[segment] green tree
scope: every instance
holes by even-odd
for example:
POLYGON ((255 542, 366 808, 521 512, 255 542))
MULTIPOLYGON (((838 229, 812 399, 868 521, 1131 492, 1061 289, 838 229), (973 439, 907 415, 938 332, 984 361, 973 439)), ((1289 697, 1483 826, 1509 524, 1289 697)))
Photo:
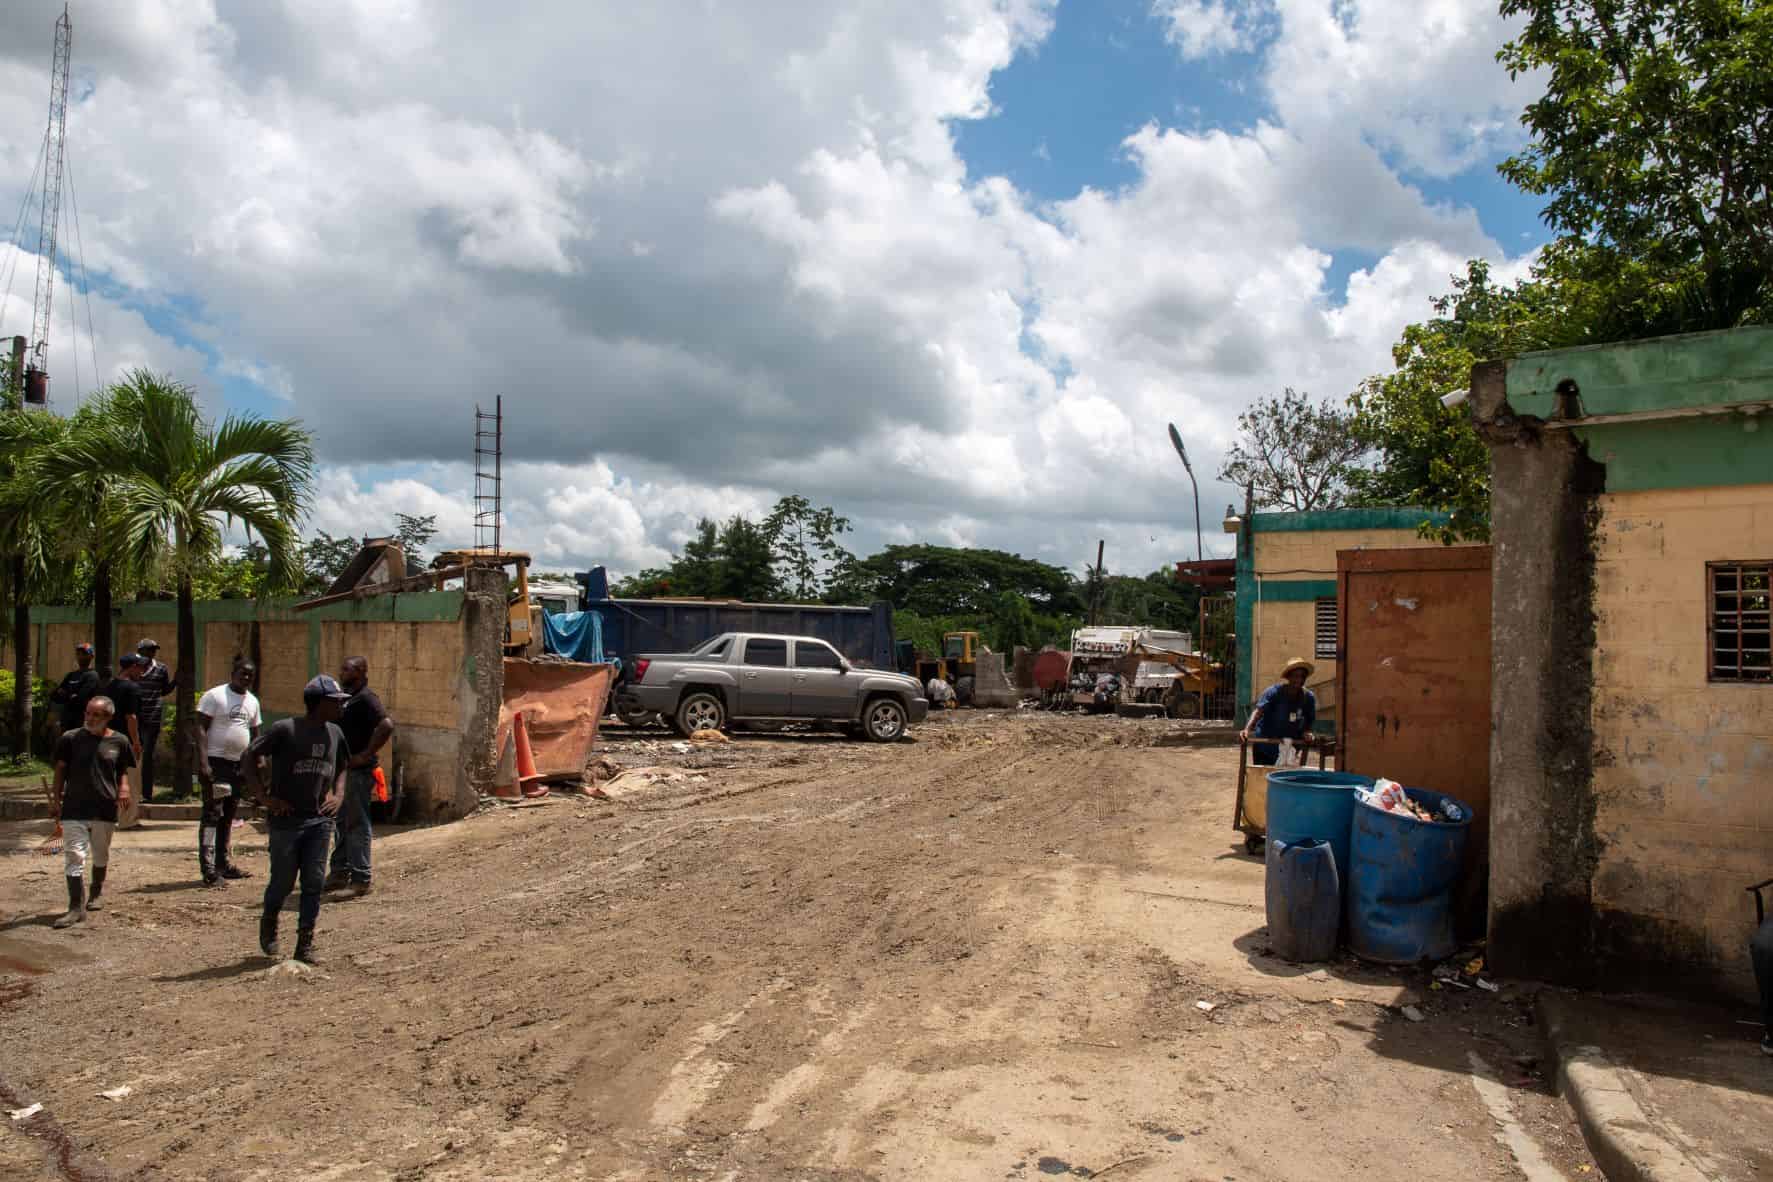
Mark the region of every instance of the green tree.
POLYGON ((5 601, 11 606, 14 690, 8 730, 14 755, 22 757, 30 752, 32 645, 29 617, 31 601, 45 597, 58 569, 54 529, 40 510, 44 481, 37 467, 41 457, 62 441, 67 432, 67 421, 46 413, 23 410, 14 394, 6 411, 0 411, 0 548, 7 558, 3 566, 5 601))
POLYGON ((1288 386, 1279 396, 1259 401, 1239 416, 1240 437, 1228 452, 1219 472, 1219 479, 1241 487, 1252 487, 1257 507, 1304 511, 1339 507, 1347 496, 1348 472, 1366 449, 1351 431, 1350 415, 1327 402, 1316 402, 1288 386))
POLYGON ((224 525, 238 521, 264 542, 272 583, 279 587, 297 587, 302 577, 302 549, 295 530, 306 508, 314 462, 310 434, 297 422, 231 414, 214 426, 203 419, 189 386, 138 368, 108 392, 120 413, 81 447, 89 470, 113 473, 116 502, 113 523, 123 552, 142 570, 165 572, 177 585, 177 770, 173 787, 176 794, 189 792, 195 721, 195 634, 193 577, 204 561, 222 551, 224 525))
POLYGON ((811 602, 819 596, 829 573, 849 556, 837 538, 851 530, 851 521, 828 507, 813 507, 804 495, 794 494, 780 499, 762 525, 769 538, 784 590, 801 602, 811 602))
POLYGON ((1053 565, 996 550, 916 545, 889 545, 877 554, 841 565, 827 590, 830 602, 862 603, 885 599, 898 610, 929 617, 952 615, 987 617, 994 611, 1002 594, 1009 591, 1026 599, 1037 617, 1082 614, 1086 604, 1069 572, 1053 565))
POLYGON ((1533 279, 1506 286, 1492 281, 1487 263, 1472 261, 1464 278, 1454 278, 1452 293, 1433 302, 1436 318, 1406 327, 1393 352, 1396 370, 1367 379, 1350 399, 1354 412, 1352 430, 1362 448, 1375 452, 1377 464, 1348 472, 1353 504, 1413 506, 1450 515, 1446 525, 1423 525, 1424 532, 1446 541, 1487 538, 1489 514, 1489 453, 1463 407, 1447 408, 1439 400, 1447 391, 1467 388, 1473 364, 1568 343, 1583 330, 1569 319, 1553 284, 1533 279))
POLYGON ((1012 653, 1016 646, 1035 647, 1038 643, 1039 625, 1034 612, 1027 600, 1013 592, 1005 591, 999 595, 990 623, 988 640, 995 651, 1006 654, 1012 653))
POLYGON ((436 533, 435 515, 411 515, 397 512, 395 536, 400 543, 407 562, 408 573, 416 573, 423 570, 425 565, 425 548, 436 533))
POLYGON ((775 555, 770 536, 764 526, 736 514, 721 528, 718 539, 718 559, 716 565, 716 585, 712 597, 737 599, 756 602, 770 602, 780 598, 782 588, 775 569, 775 555))
POLYGON ((1543 70, 1547 89, 1522 115, 1532 138, 1525 149, 1499 166, 1502 174, 1526 192, 1549 198, 1542 215, 1561 238, 1545 254, 1541 276, 1556 284, 1596 342, 1766 322, 1773 306, 1773 137, 1767 118, 1773 107, 1773 6, 1751 0, 1502 0, 1501 12, 1527 22, 1497 56, 1513 76, 1543 70))

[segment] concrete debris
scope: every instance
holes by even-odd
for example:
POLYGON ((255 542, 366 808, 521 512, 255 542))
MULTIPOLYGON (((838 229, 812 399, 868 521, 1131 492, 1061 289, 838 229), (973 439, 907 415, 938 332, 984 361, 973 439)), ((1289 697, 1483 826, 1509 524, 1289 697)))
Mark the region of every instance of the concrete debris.
POLYGON ((1218 1007, 1215 1003, 1205 1000, 1201 1000, 1196 1002, 1196 1009, 1204 1013, 1210 1013, 1218 1007))
POLYGON ((1405 1018, 1412 1022, 1421 1022, 1425 1020, 1425 1016, 1420 1009, 1412 1005, 1406 1005, 1401 1008, 1401 1012, 1405 1018))
POLYGON ((24 1108, 8 1110, 9 1118, 16 1121, 28 1119, 43 1110, 43 1105, 40 1101, 24 1108))
POLYGON ((130 1085, 124 1085, 96 1094, 102 1098, 113 1101, 120 1101, 132 1094, 133 1090, 130 1085))

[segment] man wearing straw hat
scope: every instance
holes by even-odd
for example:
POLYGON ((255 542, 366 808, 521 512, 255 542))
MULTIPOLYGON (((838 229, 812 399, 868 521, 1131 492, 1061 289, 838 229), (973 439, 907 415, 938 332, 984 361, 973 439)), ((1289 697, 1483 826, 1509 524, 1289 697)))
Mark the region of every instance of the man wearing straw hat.
POLYGON ((1315 694, 1304 687, 1315 666, 1304 658, 1294 658, 1284 665, 1281 681, 1271 686, 1261 694, 1241 736, 1251 746, 1250 760, 1253 765, 1272 766, 1277 763, 1280 739, 1291 739, 1297 744, 1310 737, 1316 714, 1315 694))

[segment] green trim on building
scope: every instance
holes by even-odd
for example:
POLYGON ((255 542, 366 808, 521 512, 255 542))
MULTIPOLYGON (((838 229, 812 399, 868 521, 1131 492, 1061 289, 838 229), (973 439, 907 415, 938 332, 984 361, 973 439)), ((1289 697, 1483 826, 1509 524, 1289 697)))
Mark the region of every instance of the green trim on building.
POLYGON ((1385 506, 1279 513, 1257 513, 1252 515, 1251 524, 1254 531, 1264 533, 1345 530, 1416 529, 1425 523, 1443 524, 1451 518, 1448 514, 1414 507, 1385 506))
POLYGON ((1577 384, 1583 412, 1589 416, 1632 413, 1738 403, 1773 401, 1773 327, 1757 326, 1527 354, 1508 363, 1504 387, 1510 406, 1518 413, 1550 418, 1556 405, 1556 387, 1566 379, 1577 384))
POLYGON ((1600 426, 1576 431, 1587 445, 1590 457, 1606 465, 1606 489, 1610 492, 1672 489, 1773 483, 1773 413, 1752 432, 1744 429, 1744 422, 1736 416, 1677 419, 1600 426))
MULTIPOLYGON (((301 599, 285 598, 262 601, 243 599, 200 601, 192 606, 198 627, 215 622, 239 623, 342 620, 349 621, 447 622, 461 619, 466 592, 457 589, 435 592, 416 592, 382 595, 324 605, 305 612, 295 610, 301 599)), ((176 626, 177 603, 159 600, 118 604, 115 614, 119 624, 176 626)), ((88 606, 38 605, 31 608, 32 625, 90 623, 93 610, 88 606)), ((173 637, 161 636, 161 645, 170 648, 175 642, 173 637)))
POLYGON ((1289 603, 1310 602, 1326 598, 1336 598, 1338 586, 1336 579, 1306 579, 1286 580, 1264 577, 1254 597, 1262 603, 1289 603))
POLYGON ((1235 565, 1235 620, 1237 713, 1241 715, 1244 706, 1252 700, 1252 671, 1249 639, 1254 635, 1254 577, 1253 524, 1257 515, 1253 514, 1238 535, 1235 565))

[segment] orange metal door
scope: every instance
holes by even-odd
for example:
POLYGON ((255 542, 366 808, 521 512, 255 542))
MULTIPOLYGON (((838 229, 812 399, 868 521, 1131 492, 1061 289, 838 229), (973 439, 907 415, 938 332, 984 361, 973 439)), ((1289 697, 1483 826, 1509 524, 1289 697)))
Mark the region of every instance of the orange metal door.
POLYGON ((1338 557, 1339 653, 1339 766, 1346 770, 1448 793, 1472 806, 1475 814, 1467 855, 1470 865, 1487 864, 1491 695, 1491 550, 1487 545, 1393 550, 1340 551, 1338 557))

